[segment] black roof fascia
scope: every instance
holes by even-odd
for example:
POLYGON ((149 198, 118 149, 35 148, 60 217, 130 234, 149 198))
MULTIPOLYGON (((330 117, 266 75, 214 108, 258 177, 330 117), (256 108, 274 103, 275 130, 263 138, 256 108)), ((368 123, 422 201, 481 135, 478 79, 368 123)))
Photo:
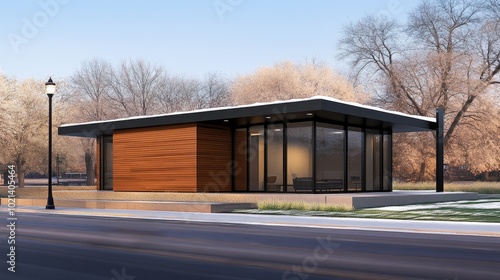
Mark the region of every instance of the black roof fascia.
POLYGON ((199 111, 132 118, 86 123, 59 127, 58 131, 59 135, 87 137, 94 137, 102 135, 110 135, 116 130, 158 126, 228 120, 232 123, 239 125, 250 125, 256 123, 262 123, 266 121, 279 122, 286 120, 303 119, 308 118, 307 113, 318 114, 327 119, 345 118, 350 119, 349 123, 356 124, 364 119, 376 121, 379 127, 390 128, 395 132, 400 132, 430 130, 434 129, 435 123, 389 112, 369 109, 364 107, 321 99, 310 99, 276 103, 229 108, 223 108, 216 110, 199 111))

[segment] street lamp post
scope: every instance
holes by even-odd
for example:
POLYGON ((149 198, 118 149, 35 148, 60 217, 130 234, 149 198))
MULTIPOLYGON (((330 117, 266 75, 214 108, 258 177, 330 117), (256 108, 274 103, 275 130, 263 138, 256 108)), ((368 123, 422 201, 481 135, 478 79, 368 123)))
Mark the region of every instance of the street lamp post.
POLYGON ((50 77, 47 83, 45 83, 46 93, 49 98, 49 119, 48 130, 49 134, 48 141, 48 179, 48 197, 47 202, 46 209, 55 209, 54 201, 52 194, 52 98, 55 92, 56 86, 55 88, 55 84, 50 77))

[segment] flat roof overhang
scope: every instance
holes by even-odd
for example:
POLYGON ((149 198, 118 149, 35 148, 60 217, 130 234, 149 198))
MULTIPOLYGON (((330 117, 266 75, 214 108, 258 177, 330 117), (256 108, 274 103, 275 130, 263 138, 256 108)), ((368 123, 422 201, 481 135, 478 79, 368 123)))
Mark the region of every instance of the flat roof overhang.
POLYGON ((58 135, 86 137, 95 137, 103 135, 112 135, 115 130, 119 130, 191 123, 206 123, 230 126, 243 126, 266 123, 277 123, 285 121, 313 120, 335 122, 360 127, 379 129, 389 129, 395 132, 411 132, 436 130, 436 119, 427 117, 415 116, 393 111, 389 111, 374 107, 334 99, 326 97, 312 97, 312 98, 283 101, 228 107, 207 109, 150 116, 142 116, 104 121, 99 121, 76 124, 65 124, 58 128, 58 135))

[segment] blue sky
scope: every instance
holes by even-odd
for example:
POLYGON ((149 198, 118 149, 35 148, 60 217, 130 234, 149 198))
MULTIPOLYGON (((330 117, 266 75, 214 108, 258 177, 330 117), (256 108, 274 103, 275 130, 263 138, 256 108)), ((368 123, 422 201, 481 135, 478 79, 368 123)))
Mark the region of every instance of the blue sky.
POLYGON ((116 65, 123 60, 140 58, 165 67, 170 73, 200 77, 210 72, 217 72, 228 77, 249 73, 263 66, 269 66, 279 61, 288 60, 299 62, 314 58, 323 61, 340 72, 348 72, 347 66, 336 58, 337 41, 342 26, 351 21, 356 21, 368 13, 383 14, 403 21, 408 11, 415 7, 416 1, 390 0, 352 0, 348 1, 318 0, 184 0, 135 0, 11 0, 2 2, 0 14, 0 71, 11 77, 44 79, 50 75, 56 79, 69 77, 86 59, 101 58, 116 65))

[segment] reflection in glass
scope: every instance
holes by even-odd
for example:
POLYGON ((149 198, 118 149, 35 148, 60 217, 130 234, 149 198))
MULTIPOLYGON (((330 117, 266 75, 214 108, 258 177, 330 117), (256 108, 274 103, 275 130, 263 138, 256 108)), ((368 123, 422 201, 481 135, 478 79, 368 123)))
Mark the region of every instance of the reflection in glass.
POLYGON ((391 132, 384 132, 383 139, 383 190, 388 191, 388 190, 392 190, 392 168, 391 164, 392 150, 392 137, 390 133, 391 132))
POLYGON ((250 127, 249 132, 249 147, 248 151, 249 177, 249 191, 264 191, 264 128, 261 124, 261 126, 254 126, 250 127))
POLYGON ((380 182, 381 176, 381 152, 380 154, 381 146, 381 135, 379 131, 375 130, 367 130, 366 135, 366 191, 379 191, 381 188, 380 182))
POLYGON ((289 123, 287 129, 287 160, 288 158, 287 165, 288 191, 312 192, 312 179, 313 153, 312 149, 313 145, 312 140, 312 122, 301 122, 299 123, 289 123))
POLYGON ((363 186, 363 181, 364 177, 362 173, 363 153, 363 143, 364 135, 361 129, 352 127, 348 127, 348 191, 361 191, 363 186))
POLYGON ((102 163, 103 161, 103 174, 102 179, 103 177, 102 189, 105 190, 112 190, 113 188, 113 137, 111 136, 103 136, 103 153, 104 157, 102 163))
POLYGON ((268 162, 267 165, 268 169, 267 174, 267 191, 282 191, 283 181, 283 124, 272 124, 267 126, 267 143, 268 147, 267 150, 267 158, 268 162))
POLYGON ((236 129, 234 137, 234 165, 235 191, 243 191, 247 190, 247 157, 246 159, 247 151, 247 131, 246 127, 241 129, 236 129))
POLYGON ((344 185, 344 132, 342 126, 323 123, 317 123, 316 132, 316 191, 343 191, 344 185))

